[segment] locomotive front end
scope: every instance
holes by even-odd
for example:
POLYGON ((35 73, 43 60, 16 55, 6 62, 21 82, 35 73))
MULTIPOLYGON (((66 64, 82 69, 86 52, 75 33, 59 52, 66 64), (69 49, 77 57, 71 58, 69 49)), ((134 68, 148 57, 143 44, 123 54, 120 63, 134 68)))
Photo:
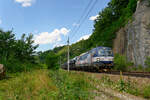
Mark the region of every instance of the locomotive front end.
POLYGON ((98 67, 99 70, 103 70, 110 69, 112 68, 114 64, 114 60, 113 53, 111 49, 112 48, 106 47, 100 47, 96 49, 96 52, 93 56, 93 60, 94 66, 98 67))

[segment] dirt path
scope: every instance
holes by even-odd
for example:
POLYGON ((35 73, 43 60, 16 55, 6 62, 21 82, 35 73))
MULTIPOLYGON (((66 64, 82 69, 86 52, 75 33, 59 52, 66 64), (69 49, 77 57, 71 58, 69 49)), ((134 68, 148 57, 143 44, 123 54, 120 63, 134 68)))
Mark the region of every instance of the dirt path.
POLYGON ((99 93, 99 96, 97 96, 96 95, 95 100, 147 100, 140 97, 137 97, 126 93, 122 93, 115 91, 111 89, 106 88, 96 87, 99 89, 97 93, 99 93))

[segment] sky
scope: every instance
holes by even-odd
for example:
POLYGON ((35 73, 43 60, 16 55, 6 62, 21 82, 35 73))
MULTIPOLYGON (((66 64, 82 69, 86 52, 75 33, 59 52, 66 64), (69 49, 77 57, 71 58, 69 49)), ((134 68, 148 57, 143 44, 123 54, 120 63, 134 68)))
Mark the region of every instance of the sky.
POLYGON ((15 33, 17 39, 19 39, 24 32, 27 35, 31 33, 33 34, 34 38, 35 44, 39 44, 39 46, 36 51, 43 51, 47 50, 52 49, 57 46, 61 46, 67 44, 68 35, 70 39, 70 44, 74 43, 83 39, 88 39, 92 33, 94 22, 94 20, 98 17, 98 13, 107 6, 107 5, 110 0, 97 0, 96 4, 93 8, 89 13, 88 16, 86 16, 90 7, 89 5, 89 8, 85 10, 90 1, 92 6, 96 0, 0 0, 0 28, 4 30, 4 31, 11 30, 13 29, 13 33, 15 33), (85 16, 80 22, 79 20, 83 14, 85 16), (78 31, 73 30, 78 28, 78 31))

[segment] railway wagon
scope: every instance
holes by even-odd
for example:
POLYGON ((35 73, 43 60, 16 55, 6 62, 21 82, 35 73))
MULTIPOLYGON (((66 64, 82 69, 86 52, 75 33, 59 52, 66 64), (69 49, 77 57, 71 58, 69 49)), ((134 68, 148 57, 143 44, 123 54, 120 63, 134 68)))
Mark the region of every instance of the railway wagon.
MULTIPOLYGON (((69 61, 69 63, 70 68, 69 68, 71 70, 75 70, 76 68, 75 64, 76 60, 76 57, 72 59, 69 61)), ((68 69, 68 64, 68 62, 66 62, 60 66, 62 67, 60 68, 67 69, 68 69)))

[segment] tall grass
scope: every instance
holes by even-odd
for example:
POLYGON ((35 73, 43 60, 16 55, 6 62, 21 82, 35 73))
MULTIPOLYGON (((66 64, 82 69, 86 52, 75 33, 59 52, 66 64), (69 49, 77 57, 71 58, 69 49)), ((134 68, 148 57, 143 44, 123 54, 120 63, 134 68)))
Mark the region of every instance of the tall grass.
POLYGON ((26 72, 11 74, 11 78, 3 80, 0 81, 0 100, 89 100, 87 99, 91 100, 92 96, 91 94, 90 96, 90 90, 92 90, 92 86, 91 86, 89 81, 91 81, 83 74, 77 74, 73 72, 68 73, 68 72, 58 70, 58 71, 39 70, 34 71, 26 72))
POLYGON ((88 79, 89 78, 84 75, 86 74, 81 74, 73 72, 68 73, 67 71, 67 73, 64 71, 60 70, 60 71, 53 72, 49 72, 51 73, 49 74, 52 79, 56 85, 57 87, 58 89, 59 87, 59 91, 57 95, 57 99, 60 100, 91 100, 92 96, 92 94, 88 91, 92 90, 93 86, 90 84, 90 80, 88 79))
POLYGON ((37 71, 33 71, 29 73, 30 72, 25 73, 21 73, 15 74, 14 79, 13 77, 8 80, 4 80, 0 81, 0 100, 40 100, 44 99, 48 100, 50 98, 55 98, 54 94, 53 96, 52 94, 57 91, 57 89, 56 87, 48 76, 48 72, 44 70, 39 70, 37 71))

